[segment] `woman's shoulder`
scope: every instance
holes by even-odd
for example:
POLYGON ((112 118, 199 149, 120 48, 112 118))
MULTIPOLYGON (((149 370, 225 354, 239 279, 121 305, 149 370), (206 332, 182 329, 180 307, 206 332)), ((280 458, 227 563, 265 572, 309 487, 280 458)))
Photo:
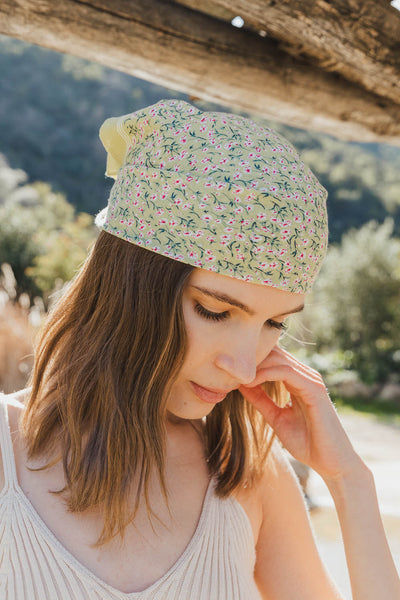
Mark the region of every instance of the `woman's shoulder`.
MULTIPOLYGON (((29 388, 8 394, 0 393, 0 404, 6 407, 8 414, 9 428, 12 435, 19 434, 19 420, 21 415, 25 408, 25 403, 29 393, 29 388)), ((3 488, 5 483, 1 445, 0 446, 0 492, 3 488)), ((1 413, 0 418, 4 418, 1 413)))

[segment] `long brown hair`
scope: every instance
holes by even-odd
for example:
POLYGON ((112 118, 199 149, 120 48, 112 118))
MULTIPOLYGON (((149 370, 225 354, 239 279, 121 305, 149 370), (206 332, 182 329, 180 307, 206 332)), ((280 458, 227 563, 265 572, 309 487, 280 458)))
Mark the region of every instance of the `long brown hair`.
MULTIPOLYGON (((159 476, 162 492, 167 503, 167 493, 164 475, 166 404, 169 390, 183 362, 187 343, 182 307, 182 295, 193 266, 161 256, 102 231, 93 249, 78 275, 50 314, 38 341, 28 404, 21 423, 29 458, 45 457, 47 463, 40 469, 47 469, 62 459, 66 483, 64 488, 52 493, 63 494, 70 512, 81 512, 93 507, 101 507, 104 517, 104 528, 95 546, 103 545, 119 533, 122 538, 126 527, 134 518, 143 493, 150 521, 153 515, 149 494, 149 479, 155 467, 159 476), (136 491, 133 510, 129 511, 133 483, 136 491)), ((205 452, 210 474, 217 478, 216 492, 223 498, 242 485, 251 484, 259 477, 271 443, 270 431, 261 415, 235 390, 205 418, 205 452)), ((268 394, 279 396, 278 386, 268 384, 268 394)))

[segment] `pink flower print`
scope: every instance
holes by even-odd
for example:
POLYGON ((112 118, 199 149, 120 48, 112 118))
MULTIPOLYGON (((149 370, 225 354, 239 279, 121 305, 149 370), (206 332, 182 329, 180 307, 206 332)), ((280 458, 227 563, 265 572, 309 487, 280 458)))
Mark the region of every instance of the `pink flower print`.
POLYGON ((277 254, 280 256, 281 256, 285 255, 287 251, 285 250, 287 249, 281 249, 279 253, 277 254))
POLYGON ((175 198, 174 200, 174 204, 176 205, 180 205, 182 202, 183 201, 179 198, 175 198))
POLYGON ((207 194, 205 195, 204 195, 202 199, 204 202, 208 202, 210 200, 210 196, 207 194))
POLYGON ((141 230, 145 229, 145 225, 140 225, 139 228, 139 230, 141 230))
POLYGON ((234 230, 230 227, 225 227, 224 230, 225 232, 230 233, 234 230))
POLYGON ((177 225, 177 221, 175 219, 171 219, 169 222, 169 226, 171 227, 175 227, 173 226, 177 225))
POLYGON ((215 257, 213 256, 208 256, 204 259, 208 262, 214 261, 215 259, 215 257))
POLYGON ((303 239, 302 241, 304 246, 307 246, 309 242, 309 240, 307 239, 303 239))
POLYGON ((163 219, 159 219, 159 223, 160 225, 164 225, 168 223, 168 220, 164 218, 163 219))
MULTIPOLYGON (((211 236, 207 236, 206 238, 210 243, 214 243, 215 239, 215 238, 211 236)), ((208 252, 210 252, 210 250, 206 250, 206 254, 208 252)))
POLYGON ((201 219, 205 221, 206 222, 210 222, 212 220, 212 216, 208 214, 204 214, 206 215, 202 215, 201 219))
POLYGON ((234 212, 236 214, 240 214, 243 210, 243 208, 241 207, 239 207, 235 209, 234 212))
POLYGON ((134 222, 130 219, 128 223, 128 226, 131 226, 133 223, 134 222))
POLYGON ((200 203, 199 204, 199 208, 204 209, 202 208, 206 208, 206 204, 202 202, 200 203))
POLYGON ((241 173, 240 172, 236 172, 233 177, 233 179, 239 179, 241 177, 241 173))
POLYGON ((262 241, 263 237, 255 234, 251 236, 250 235, 250 239, 255 242, 257 242, 262 241))
POLYGON ((205 163, 210 162, 210 158, 206 157, 202 159, 201 162, 205 164, 205 163))
POLYGON ((279 221, 278 220, 276 217, 272 217, 271 216, 270 221, 275 222, 279 221))
POLYGON ((197 230, 195 234, 195 237, 198 238, 202 237, 204 234, 205 233, 201 230, 197 230))
POLYGON ((180 140, 181 143, 186 144, 187 140, 187 139, 184 135, 180 140))
POLYGON ((208 181, 203 184, 207 187, 212 187, 212 183, 208 181))
POLYGON ((234 225, 236 223, 236 219, 232 218, 230 218, 228 222, 228 225, 234 225))
POLYGON ((232 236, 224 234, 225 235, 221 235, 220 238, 223 240, 229 241, 232 237, 232 236))
POLYGON ((273 263, 269 263, 268 267, 273 269, 277 267, 279 263, 278 263, 275 261, 271 262, 273 263))
POLYGON ((221 183, 218 184, 216 189, 221 190, 219 189, 223 189, 225 188, 225 184, 221 183))
POLYGON ((267 219, 267 214, 265 213, 258 213, 256 216, 257 220, 263 220, 267 219))
POLYGON ((191 235, 191 232, 190 231, 186 231, 182 233, 184 234, 183 235, 187 237, 191 235))
POLYGON ((220 164, 226 164, 228 162, 227 158, 223 158, 225 159, 221 159, 220 162, 219 160, 220 164))
POLYGON ((243 191, 243 189, 239 187, 238 186, 235 190, 234 188, 234 193, 242 193, 243 191))
POLYGON ((193 206, 189 203, 185 202, 182 206, 183 209, 191 209, 192 207, 193 206))
POLYGON ((250 222, 248 221, 250 220, 242 220, 240 221, 241 225, 248 226, 250 222))
POLYGON ((148 234, 150 236, 154 236, 154 232, 155 233, 153 229, 149 229, 148 234))
POLYGON ((232 147, 232 143, 230 142, 226 144, 225 145, 225 149, 230 149, 232 147))
POLYGON ((240 260, 244 260, 245 258, 243 254, 239 254, 239 252, 236 256, 237 259, 240 260))
POLYGON ((154 201, 155 200, 157 199, 157 194, 152 194, 150 197, 150 199, 154 201))
POLYGON ((194 252, 195 251, 190 251, 188 255, 191 258, 196 258, 198 257, 198 253, 194 252))
POLYGON ((226 210, 226 206, 224 205, 218 205, 214 207, 214 210, 218 212, 222 212, 222 211, 226 210))
POLYGON ((124 220, 120 220, 120 224, 124 224, 125 221, 124 220))
POLYGON ((246 208, 246 209, 249 213, 253 208, 253 205, 247 205, 246 208))
POLYGON ((274 185, 271 185, 269 188, 269 189, 271 192, 275 192, 278 191, 278 187, 274 185))

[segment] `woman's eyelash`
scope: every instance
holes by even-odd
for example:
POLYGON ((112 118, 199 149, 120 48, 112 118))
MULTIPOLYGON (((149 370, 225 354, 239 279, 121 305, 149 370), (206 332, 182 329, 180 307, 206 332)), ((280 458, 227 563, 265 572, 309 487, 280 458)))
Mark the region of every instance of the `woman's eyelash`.
POLYGON ((206 310, 203 306, 196 302, 195 307, 195 311, 203 317, 210 320, 219 321, 226 319, 229 315, 229 312, 227 311, 221 313, 217 313, 206 310))
POLYGON ((283 331, 287 330, 288 326, 286 323, 282 322, 277 322, 271 319, 270 319, 266 322, 268 323, 273 327, 274 327, 282 331, 283 331))
MULTIPOLYGON (((201 304, 197 303, 195 305, 195 311, 203 317, 210 320, 217 321, 226 320, 229 316, 229 312, 227 311, 219 313, 212 312, 207 310, 201 304)), ((285 331, 288 327, 286 323, 282 322, 278 322, 271 319, 268 319, 266 322, 271 326, 281 331, 285 331)))

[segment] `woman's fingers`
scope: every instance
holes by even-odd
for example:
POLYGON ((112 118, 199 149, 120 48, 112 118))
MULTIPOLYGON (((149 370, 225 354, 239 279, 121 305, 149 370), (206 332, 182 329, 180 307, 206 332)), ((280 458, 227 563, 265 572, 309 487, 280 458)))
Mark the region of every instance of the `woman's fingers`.
POLYGON ((241 386, 238 388, 246 400, 256 407, 265 418, 268 424, 272 427, 274 427, 275 422, 281 410, 262 388, 259 386, 249 388, 245 386, 241 386))

